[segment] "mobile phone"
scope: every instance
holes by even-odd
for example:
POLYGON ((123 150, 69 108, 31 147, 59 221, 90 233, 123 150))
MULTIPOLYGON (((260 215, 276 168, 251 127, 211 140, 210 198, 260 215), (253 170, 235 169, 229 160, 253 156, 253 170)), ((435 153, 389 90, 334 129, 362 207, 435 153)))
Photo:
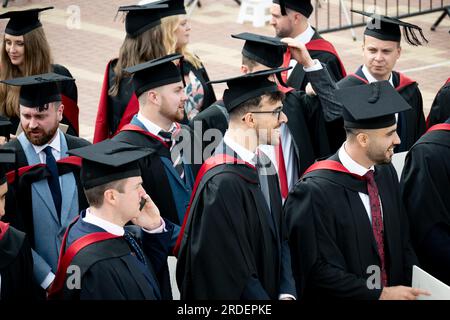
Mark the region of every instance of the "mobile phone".
POLYGON ((141 196, 139 211, 143 211, 142 210, 144 207, 147 201, 146 198, 142 197, 141 196))

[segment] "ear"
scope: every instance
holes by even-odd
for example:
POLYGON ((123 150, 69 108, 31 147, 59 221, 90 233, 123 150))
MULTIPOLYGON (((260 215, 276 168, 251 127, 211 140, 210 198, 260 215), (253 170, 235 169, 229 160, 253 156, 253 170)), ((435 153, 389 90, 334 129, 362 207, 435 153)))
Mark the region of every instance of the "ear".
POLYGON ((356 139, 358 143, 361 147, 366 148, 369 142, 369 138, 370 139, 368 134, 363 132, 361 132, 356 135, 356 139))
POLYGON ((250 68, 246 65, 242 64, 240 69, 242 74, 247 74, 251 72, 250 68))
POLYGON ((398 53, 397 59, 399 59, 401 55, 402 50, 402 46, 401 48, 400 43, 397 49, 397 53, 398 53))
POLYGON ((106 202, 110 204, 110 205, 114 205, 116 202, 116 195, 114 190, 112 189, 108 189, 106 190, 105 190, 103 195, 104 197, 104 202, 106 202))
POLYGON ((243 118, 242 118, 245 124, 248 128, 255 128, 256 126, 256 120, 251 112, 244 114, 243 118))
POLYGON ((161 103, 161 96, 158 91, 154 90, 150 90, 144 94, 146 94, 146 100, 150 102, 151 104, 160 105, 161 103))
POLYGON ((63 117, 64 105, 61 103, 57 110, 58 118, 59 123, 61 120, 62 122, 63 117))

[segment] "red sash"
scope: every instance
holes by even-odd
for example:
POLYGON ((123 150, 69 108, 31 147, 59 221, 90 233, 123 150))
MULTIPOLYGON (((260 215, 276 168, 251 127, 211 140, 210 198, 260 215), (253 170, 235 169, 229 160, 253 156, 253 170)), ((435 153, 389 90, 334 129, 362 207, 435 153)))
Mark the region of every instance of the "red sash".
POLYGON ((0 222, 0 240, 2 240, 2 239, 6 233, 9 228, 9 223, 5 223, 1 221, 0 222))
MULTIPOLYGON (((68 156, 57 161, 57 163, 63 164, 67 164, 76 166, 81 167, 82 161, 83 160, 79 157, 73 156, 68 156)), ((19 177, 35 168, 41 167, 45 167, 47 165, 45 164, 39 163, 41 164, 36 164, 22 167, 18 169, 18 177, 19 177)), ((12 170, 6 173, 6 175, 8 184, 13 184, 15 180, 15 170, 12 170)))
MULTIPOLYGON (((145 130, 139 126, 138 125, 130 124, 126 124, 121 128, 120 132, 125 131, 132 131, 142 133, 140 134, 146 135, 161 142, 165 147, 169 148, 169 146, 160 136, 156 135, 155 135, 145 130)), ((175 136, 180 132, 181 128, 180 124, 176 122, 176 129, 174 133, 172 134, 175 136)))
POLYGON ((450 124, 446 123, 439 123, 441 124, 437 124, 429 128, 426 132, 427 133, 434 131, 442 130, 449 131, 450 131, 450 124))
POLYGON ((243 164, 256 169, 254 166, 246 162, 233 157, 226 154, 219 154, 214 156, 207 159, 201 167, 197 176, 193 189, 188 207, 185 214, 182 226, 173 251, 174 256, 178 256, 178 252, 180 248, 185 228, 188 218, 190 209, 198 187, 204 175, 210 170, 222 164, 243 164))
POLYGON ((340 172, 348 174, 353 176, 361 180, 365 180, 365 178, 359 175, 352 173, 345 168, 341 163, 333 160, 322 160, 324 161, 319 161, 310 166, 304 173, 303 176, 313 171, 320 170, 328 170, 340 172))
POLYGON ((69 226, 66 231, 61 245, 60 253, 58 261, 58 266, 56 274, 55 279, 50 289, 48 298, 51 299, 58 298, 62 291, 64 287, 64 283, 66 276, 67 270, 71 263, 73 259, 79 251, 88 246, 95 243, 111 239, 121 237, 105 232, 98 232, 86 235, 76 240, 66 251, 65 248, 68 234, 70 229, 75 223, 79 217, 78 215, 74 220, 69 226))
POLYGON ((79 109, 75 101, 68 97, 64 95, 61 95, 62 101, 63 106, 64 104, 64 109, 63 114, 66 118, 70 124, 75 130, 78 135, 79 133, 79 109))
MULTIPOLYGON (((397 87, 395 87, 396 91, 398 91, 398 92, 402 89, 416 82, 416 81, 413 80, 407 77, 401 73, 397 73, 399 74, 399 83, 397 87)), ((355 73, 348 75, 361 81, 365 84, 369 84, 368 80, 359 76, 359 75, 355 74, 355 73)))

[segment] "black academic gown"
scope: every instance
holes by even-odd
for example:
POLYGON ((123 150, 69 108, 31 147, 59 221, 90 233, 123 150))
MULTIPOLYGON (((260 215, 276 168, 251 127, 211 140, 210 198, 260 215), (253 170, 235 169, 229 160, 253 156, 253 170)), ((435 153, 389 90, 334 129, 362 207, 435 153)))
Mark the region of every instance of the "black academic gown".
MULTIPOLYGON (((311 44, 306 43, 306 47, 307 47, 312 59, 318 59, 322 63, 326 65, 334 81, 338 81, 345 77, 346 73, 342 63, 333 46, 327 40, 323 39, 319 33, 316 30, 311 40, 311 44), (320 50, 320 46, 328 47, 329 51, 320 50), (314 43, 314 47, 310 45, 314 43)), ((287 81, 287 85, 298 90, 304 91, 308 82, 305 71, 303 69, 303 65, 297 64, 292 71, 287 81)))
MULTIPOLYGON (((281 204, 276 174, 269 177, 269 185, 277 191, 271 193, 270 199, 272 212, 270 212, 260 187, 257 169, 241 160, 242 164, 232 163, 219 165, 199 175, 197 188, 185 224, 178 257, 176 276, 182 299, 194 300, 215 299, 236 300, 277 299, 280 293, 296 294, 290 275, 290 259, 283 258, 282 250, 284 238, 281 204)), ((217 154, 223 154, 226 144, 220 144, 217 149, 217 154)), ((233 157, 233 152, 229 149, 225 152, 233 157)))
MULTIPOLYGON (((69 288, 68 284, 72 283, 69 278, 72 273, 65 272, 64 285, 57 295, 53 296, 55 288, 52 288, 52 298, 67 300, 160 300, 162 296, 159 286, 162 279, 157 276, 165 266, 169 249, 170 238, 174 226, 166 220, 166 232, 155 234, 146 233, 136 226, 128 226, 124 228, 132 233, 145 255, 146 265, 140 262, 132 252, 128 243, 123 237, 117 237, 101 241, 95 241, 80 250, 76 251, 70 265, 78 266, 80 271, 79 275, 81 280, 79 288, 69 288)), ((78 219, 76 223, 68 228, 68 234, 65 244, 66 254, 71 245, 84 236, 100 233, 106 234, 104 229, 78 219)), ((58 284, 62 270, 59 266, 54 284, 58 284)), ((84 216, 83 211, 80 217, 84 216)))
MULTIPOLYGON (((395 148, 395 152, 401 152, 409 150, 425 131, 426 126, 423 111, 423 103, 422 96, 417 83, 399 72, 393 71, 392 74, 394 87, 405 100, 410 105, 412 109, 407 111, 401 112, 398 117, 397 128, 397 132, 401 140, 401 144, 395 148)), ((357 73, 348 76, 337 83, 339 88, 346 88, 354 86, 367 84, 368 82, 362 71, 362 66, 355 72, 357 73)), ((331 137, 335 137, 335 141, 334 145, 337 150, 345 140, 345 133, 342 120, 340 120, 341 126, 336 126, 335 129, 337 130, 334 134, 330 134, 331 137)))
MULTIPOLYGON (((62 102, 61 102, 64 106, 63 117, 61 123, 68 125, 67 133, 74 136, 79 136, 79 108, 77 104, 78 100, 78 96, 77 87, 74 81, 62 81, 59 85, 61 94, 62 102)), ((53 69, 52 71, 58 74, 72 78, 72 74, 70 73, 68 69, 63 66, 58 64, 51 65, 53 69)), ((10 118, 12 125, 10 129, 10 133, 15 135, 20 124, 20 117, 15 116, 10 118)))
MULTIPOLYGON (((9 183, 5 207, 6 214, 4 220, 9 222, 18 229, 26 233, 30 242, 32 248, 34 248, 34 229, 32 209, 31 190, 32 183, 46 178, 51 175, 46 167, 36 166, 29 170, 23 171, 19 171, 19 178, 9 183)), ((57 163, 60 176, 73 171, 78 190, 78 198, 80 210, 87 208, 88 206, 81 184, 80 177, 80 166, 69 164, 57 163)), ((13 148, 16 150, 17 168, 19 169, 29 166, 25 153, 19 141, 16 138, 5 145, 6 148, 13 148)), ((84 139, 65 134, 65 136, 69 150, 89 145, 90 143, 84 139)), ((14 170, 14 166, 9 166, 7 170, 14 170)))
POLYGON ((0 271, 1 281, 0 300, 30 300, 33 296, 33 261, 30 247, 24 233, 0 221, 0 271))
POLYGON ((450 116, 450 77, 444 86, 440 89, 435 98, 432 104, 427 120, 427 128, 428 128, 436 124, 445 122, 450 116))
MULTIPOLYGON (((287 223, 293 270, 299 296, 304 299, 322 299, 331 298, 354 299, 379 299, 382 289, 368 289, 366 281, 374 273, 367 270, 371 266, 379 266, 380 262, 374 236, 368 215, 357 192, 367 193, 366 182, 348 174, 329 170, 317 170, 304 175, 287 198, 284 209, 287 223)), ((401 201, 397 175, 392 165, 375 166, 375 178, 379 191, 382 204, 384 228, 385 260, 389 286, 411 285, 412 265, 417 264, 417 259, 410 243, 407 217, 401 201)), ((340 161, 336 153, 330 160, 340 161)))
POLYGON ((412 239, 422 266, 425 270, 450 285, 450 198, 448 194, 450 187, 450 119, 446 121, 447 130, 438 130, 430 132, 421 137, 411 149, 407 155, 401 181, 403 199, 410 219, 412 239))

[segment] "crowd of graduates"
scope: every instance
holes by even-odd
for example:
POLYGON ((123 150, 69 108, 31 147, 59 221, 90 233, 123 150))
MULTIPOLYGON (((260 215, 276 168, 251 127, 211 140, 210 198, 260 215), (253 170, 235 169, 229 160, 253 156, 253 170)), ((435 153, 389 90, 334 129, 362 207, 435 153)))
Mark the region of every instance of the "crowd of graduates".
POLYGON ((8 11, 0 15, 0 19, 8 19, 1 46, 0 69, 0 300, 171 300, 173 295, 167 257, 176 256, 176 282, 183 300, 316 300, 320 299, 411 300, 434 293, 410 286, 414 264, 450 286, 450 198, 445 196, 450 188, 450 81, 438 91, 427 119, 423 112, 423 101, 417 82, 394 69, 403 45, 419 46, 427 42, 420 27, 396 18, 353 10, 369 19, 363 37, 361 66, 353 73, 347 73, 337 51, 307 22, 314 9, 309 0, 274 0, 271 9, 274 36, 245 33, 229 35, 242 43, 241 73, 227 79, 210 78, 200 58, 189 49, 190 27, 183 0, 163 0, 118 7, 124 14, 126 36, 117 55, 106 64, 92 143, 79 137, 78 90, 69 69, 55 63, 39 17, 53 7, 8 11), (407 152, 403 172, 395 171, 392 160, 399 152, 407 152), (227 83, 222 97, 215 97, 214 86, 218 83, 227 83))

